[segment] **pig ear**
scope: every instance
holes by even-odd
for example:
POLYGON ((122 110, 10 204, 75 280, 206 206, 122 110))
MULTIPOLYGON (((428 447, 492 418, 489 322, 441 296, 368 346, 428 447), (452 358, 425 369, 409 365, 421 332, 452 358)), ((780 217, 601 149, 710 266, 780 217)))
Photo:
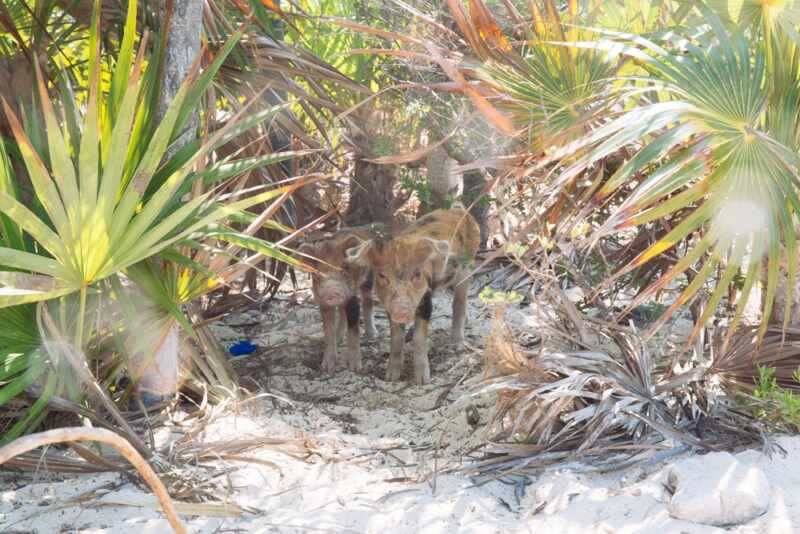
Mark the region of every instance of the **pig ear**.
POLYGON ((345 250, 346 262, 355 264, 366 265, 367 263, 367 254, 372 245, 372 240, 367 240, 354 247, 349 248, 345 250))
POLYGON ((362 239, 355 235, 349 235, 343 239, 341 247, 345 250, 345 254, 350 248, 356 248, 364 242, 362 239))

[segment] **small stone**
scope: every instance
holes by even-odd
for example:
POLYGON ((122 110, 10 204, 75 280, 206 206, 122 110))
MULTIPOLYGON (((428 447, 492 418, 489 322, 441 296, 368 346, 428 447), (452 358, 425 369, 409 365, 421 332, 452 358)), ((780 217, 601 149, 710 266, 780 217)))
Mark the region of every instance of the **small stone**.
POLYGON ((721 526, 741 524, 765 513, 769 507, 771 490, 770 485, 763 471, 755 466, 744 464, 727 452, 709 454, 699 457, 694 457, 679 461, 667 468, 667 484, 674 491, 668 506, 670 514, 676 518, 709 525, 721 526))
POLYGON ((480 417, 479 413, 477 409, 474 405, 469 405, 466 409, 466 421, 470 426, 475 427, 480 423, 480 417))

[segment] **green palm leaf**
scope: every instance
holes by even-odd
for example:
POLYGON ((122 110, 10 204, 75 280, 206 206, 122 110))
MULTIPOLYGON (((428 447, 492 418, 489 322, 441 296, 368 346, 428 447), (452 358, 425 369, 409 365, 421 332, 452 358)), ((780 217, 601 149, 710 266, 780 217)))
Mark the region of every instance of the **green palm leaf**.
POLYGON ((644 138, 647 142, 597 191, 596 203, 620 194, 637 174, 646 177, 629 193, 621 194, 622 202, 594 235, 594 241, 611 232, 682 214, 671 232, 644 251, 618 274, 628 273, 693 235, 704 236, 688 254, 692 261, 682 261, 648 288, 637 301, 649 296, 690 267, 694 260, 701 261, 700 274, 650 330, 651 334, 678 307, 694 298, 717 265, 723 267, 698 327, 710 319, 730 281, 741 268, 746 274, 742 299, 746 301, 761 270, 762 259, 766 259, 767 285, 764 324, 768 322, 780 262, 787 261, 791 273, 795 272, 793 223, 798 206, 797 109, 796 90, 784 89, 776 101, 766 89, 770 79, 765 46, 755 45, 739 32, 727 30, 713 12, 701 7, 704 19, 712 29, 714 38, 703 48, 686 39, 681 50, 671 46, 663 46, 642 37, 605 32, 609 40, 580 45, 599 50, 616 50, 633 58, 647 70, 654 89, 639 88, 642 78, 630 79, 624 93, 635 106, 574 144, 586 155, 566 169, 562 180, 567 180, 614 151, 644 138))

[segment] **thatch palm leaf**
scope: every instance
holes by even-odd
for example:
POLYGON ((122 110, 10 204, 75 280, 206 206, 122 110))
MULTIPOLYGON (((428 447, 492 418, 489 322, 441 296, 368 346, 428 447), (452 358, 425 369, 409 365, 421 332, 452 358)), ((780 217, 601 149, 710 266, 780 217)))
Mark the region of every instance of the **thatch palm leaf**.
MULTIPOLYGON (((764 47, 754 46, 741 34, 729 32, 709 10, 703 10, 714 34, 704 49, 687 41, 679 48, 638 37, 609 34, 609 40, 581 45, 593 49, 622 49, 623 54, 636 60, 648 72, 653 89, 644 89, 636 83, 644 78, 630 80, 629 95, 639 106, 618 116, 571 147, 586 150, 586 156, 565 171, 567 177, 576 175, 607 154, 645 138, 649 141, 602 186, 594 200, 598 203, 619 194, 623 202, 595 233, 595 240, 623 228, 640 225, 680 213, 670 232, 643 252, 618 274, 626 274, 696 233, 704 236, 689 255, 703 262, 698 278, 711 275, 715 266, 722 266, 722 275, 709 298, 709 305, 697 328, 707 321, 739 268, 746 272, 744 302, 749 298, 753 280, 760 275, 762 257, 767 257, 766 324, 774 295, 779 264, 785 257, 791 273, 795 272, 793 219, 800 204, 796 190, 798 159, 793 149, 796 133, 786 120, 795 95, 786 90, 776 103, 764 89, 770 77, 764 47), (645 177, 631 194, 620 194, 636 176, 645 177), (780 251, 784 243, 791 252, 785 256, 780 251)), ((683 261, 647 289, 635 304, 693 265, 683 261)), ((703 285, 698 281, 686 288, 678 300, 681 305, 693 298, 703 285)), ((664 317, 651 328, 652 333, 677 306, 672 306, 664 317)))
MULTIPOLYGON (((69 400, 81 397, 81 384, 95 379, 79 358, 103 333, 96 330, 101 321, 94 314, 103 306, 119 305, 133 285, 118 283, 120 274, 147 290, 146 262, 171 261, 190 293, 163 287, 145 293, 160 311, 155 315, 193 330, 181 305, 218 284, 217 273, 184 254, 201 241, 227 242, 284 259, 288 258, 275 247, 241 232, 218 230, 223 221, 241 216, 245 209, 284 196, 307 182, 289 179, 283 186, 221 195, 224 183, 248 171, 303 154, 299 152, 264 154, 240 160, 229 154, 198 172, 212 151, 280 112, 285 105, 248 113, 252 104, 237 104, 238 111, 220 126, 214 125, 207 136, 170 155, 170 146, 183 131, 223 62, 243 34, 235 31, 204 69, 191 72, 159 122, 153 120, 152 110, 157 109, 155 88, 160 54, 147 57, 147 37, 140 38, 138 55, 133 52, 136 35, 136 0, 130 0, 127 21, 117 57, 107 62, 101 54, 99 12, 92 19, 87 57, 88 86, 85 100, 73 98, 68 77, 62 73, 54 87, 59 98, 52 97, 48 83, 38 70, 34 104, 23 116, 4 101, 4 110, 13 139, 0 144, 0 318, 13 317, 31 308, 49 322, 60 347, 70 345, 68 352, 79 357, 69 364, 83 370, 80 382, 53 372, 48 344, 18 351, 23 358, 0 354, 0 365, 9 367, 0 377, 0 407, 23 392, 39 398, 11 431, 13 436, 36 425, 55 394, 68 389, 69 400), (191 186, 199 182, 213 186, 195 194, 191 186), (31 373, 44 377, 34 385, 31 373), (45 302, 60 297, 57 307, 45 302), (29 182, 31 191, 19 191, 29 182), (19 306, 39 302, 36 308, 19 306), (27 371, 18 371, 24 360, 27 371)), ((28 318, 27 328, 42 333, 42 321, 28 318)), ((104 332, 123 332, 125 324, 112 324, 104 332)), ((106 411, 113 411, 113 403, 100 392, 106 411)), ((121 321, 112 312, 103 321, 121 321)), ((101 392, 95 383, 89 390, 101 392)))

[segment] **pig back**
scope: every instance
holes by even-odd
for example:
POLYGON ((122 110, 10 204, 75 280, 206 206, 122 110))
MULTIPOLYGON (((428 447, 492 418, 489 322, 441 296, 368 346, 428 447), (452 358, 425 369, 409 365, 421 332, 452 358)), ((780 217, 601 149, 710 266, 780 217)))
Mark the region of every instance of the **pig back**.
POLYGON ((372 223, 372 224, 348 227, 343 227, 335 231, 318 232, 308 236, 302 249, 306 253, 322 261, 316 267, 328 276, 345 279, 354 291, 360 286, 372 287, 372 275, 370 269, 366 266, 354 264, 346 261, 346 251, 351 248, 371 239, 381 239, 387 237, 387 229, 385 225, 380 223, 372 223))
POLYGON ((475 258, 480 244, 480 229, 474 218, 468 211, 458 208, 453 208, 448 210, 436 210, 420 218, 398 236, 401 240, 419 242, 423 240, 432 240, 440 246, 433 247, 437 252, 429 257, 430 264, 431 288, 448 287, 459 281, 462 273, 475 258), (446 242, 446 246, 441 245, 446 242))

